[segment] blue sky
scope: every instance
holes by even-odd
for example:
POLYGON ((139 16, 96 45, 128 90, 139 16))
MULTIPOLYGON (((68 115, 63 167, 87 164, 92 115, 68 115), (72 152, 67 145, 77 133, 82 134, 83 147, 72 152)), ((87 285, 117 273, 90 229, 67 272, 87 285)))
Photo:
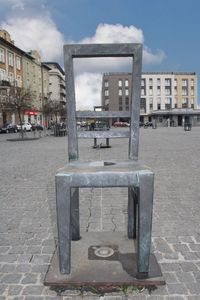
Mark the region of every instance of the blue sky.
MULTIPOLYGON (((26 51, 33 49, 38 49, 41 54, 43 61, 53 60, 63 64, 62 47, 64 43, 113 42, 142 42, 144 46, 143 65, 143 71, 179 71, 196 72, 199 78, 200 70, 200 61, 199 57, 200 47, 200 19, 199 15, 200 9, 200 0, 123 0, 36 0, 32 1, 28 0, 0 0, 0 27, 4 28, 9 31, 17 46, 26 51)), ((76 80, 78 88, 78 95, 87 98, 88 92, 93 100, 99 91, 96 85, 100 83, 100 73, 104 71, 111 71, 126 70, 127 63, 118 62, 114 60, 103 69, 103 64, 93 62, 89 64, 82 62, 77 63, 77 75, 76 80), (94 85, 89 84, 93 79, 94 85), (89 87, 92 91, 89 92, 89 87)))

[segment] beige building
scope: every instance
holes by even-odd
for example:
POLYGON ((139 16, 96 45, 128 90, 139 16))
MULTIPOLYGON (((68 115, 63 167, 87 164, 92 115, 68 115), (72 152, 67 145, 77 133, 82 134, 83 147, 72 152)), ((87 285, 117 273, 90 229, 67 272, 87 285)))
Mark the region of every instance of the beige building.
POLYGON ((48 97, 49 89, 49 72, 50 68, 48 66, 41 64, 41 59, 39 53, 35 50, 31 50, 27 56, 23 56, 22 62, 23 66, 23 86, 24 90, 29 91, 32 99, 32 109, 24 111, 24 118, 25 122, 39 123, 43 125, 43 105, 45 101, 48 97))
POLYGON ((26 122, 38 123, 43 124, 43 106, 45 101, 49 95, 49 72, 50 68, 48 66, 41 63, 41 59, 39 54, 37 51, 33 50, 27 53, 15 46, 8 32, 2 29, 0 32, 0 126, 7 123, 18 123, 19 120, 17 115, 6 110, 4 105, 5 101, 8 101, 9 92, 12 87, 18 87, 23 89, 23 93, 30 92, 31 107, 23 112, 23 120, 26 122))
MULTIPOLYGON (((198 123, 197 96, 197 77, 196 73, 188 72, 147 72, 142 74, 141 85, 140 119, 143 122, 152 121, 153 117, 160 125, 165 126, 167 120, 170 119, 171 124, 182 126, 187 118, 192 119, 194 124, 198 123)), ((131 73, 107 73, 103 75, 102 88, 102 104, 107 110, 120 111, 128 111, 130 104, 131 82, 131 73)))
POLYGON ((22 87, 23 74, 22 63, 22 58, 25 54, 25 52, 15 46, 8 32, 4 30, 0 30, 0 126, 8 122, 15 122, 15 115, 10 113, 9 111, 4 110, 3 105, 7 100, 7 96, 9 95, 10 88, 14 85, 18 87, 22 87))

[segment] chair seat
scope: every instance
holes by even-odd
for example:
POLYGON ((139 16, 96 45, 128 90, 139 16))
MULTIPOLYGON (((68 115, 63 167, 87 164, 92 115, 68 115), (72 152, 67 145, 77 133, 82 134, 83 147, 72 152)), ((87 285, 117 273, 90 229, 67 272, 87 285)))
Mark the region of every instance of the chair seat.
POLYGON ((100 161, 74 161, 69 163, 63 168, 58 170, 57 176, 65 176, 69 177, 70 185, 72 187, 91 187, 89 186, 98 187, 102 187, 125 186, 133 186, 131 185, 139 186, 139 176, 144 175, 152 175, 153 173, 150 169, 141 162, 137 161, 125 160, 121 161, 115 160, 104 160, 100 161))

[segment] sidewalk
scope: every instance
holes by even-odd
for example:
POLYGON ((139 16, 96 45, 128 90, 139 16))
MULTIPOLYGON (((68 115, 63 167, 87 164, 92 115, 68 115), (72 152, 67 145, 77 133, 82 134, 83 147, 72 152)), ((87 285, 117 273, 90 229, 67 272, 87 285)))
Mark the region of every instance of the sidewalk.
MULTIPOLYGON (((55 248, 54 241, 56 234, 54 175, 57 169, 65 164, 67 160, 67 137, 59 137, 47 136, 35 141, 17 142, 9 142, 5 140, 15 135, 0 135, 0 235, 0 300, 52 300, 57 299, 70 300, 91 299, 108 300, 143 299, 159 300, 200 299, 200 227, 199 223, 200 215, 200 128, 192 128, 192 132, 186 132, 181 128, 159 128, 155 130, 141 128, 140 133, 140 158, 155 171, 155 188, 153 226, 153 243, 152 250, 156 255, 160 265, 167 285, 151 291, 145 290, 139 293, 135 291, 129 291, 101 296, 89 292, 81 294, 77 291, 67 291, 59 295, 43 285, 43 279, 53 252, 55 248)), ((81 231, 126 231, 127 213, 127 189, 94 189, 80 190, 81 231)), ((125 139, 120 140, 110 140, 111 149, 93 149, 93 140, 80 140, 80 157, 92 159, 107 159, 127 158, 128 146, 125 139)))

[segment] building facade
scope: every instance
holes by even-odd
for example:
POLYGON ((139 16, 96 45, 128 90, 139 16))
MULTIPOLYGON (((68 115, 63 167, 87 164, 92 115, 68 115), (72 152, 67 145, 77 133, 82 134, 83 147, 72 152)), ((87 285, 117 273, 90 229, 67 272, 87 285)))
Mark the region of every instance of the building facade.
POLYGON ((23 73, 22 62, 22 58, 25 52, 15 46, 8 32, 4 30, 0 30, 0 125, 2 125, 9 121, 15 123, 15 114, 12 113, 5 109, 4 110, 4 105, 8 99, 9 93, 12 86, 22 87, 23 73))
POLYGON ((46 104, 48 104, 48 102, 52 109, 53 108, 54 112, 51 113, 50 120, 48 120, 48 123, 52 123, 65 122, 66 120, 66 101, 65 80, 65 72, 57 62, 43 62, 43 65, 49 68, 49 91, 48 98, 46 102, 46 104))
POLYGON ((25 111, 24 114, 24 121, 27 122, 43 124, 43 105, 45 101, 48 97, 49 91, 49 72, 50 68, 42 64, 40 54, 35 50, 31 50, 27 55, 22 57, 23 71, 23 87, 25 91, 29 91, 32 99, 32 108, 25 111))
MULTIPOLYGON (((197 108, 197 77, 196 73, 182 72, 150 72, 142 73, 141 86, 140 117, 141 122, 148 122, 155 118, 159 125, 165 126, 166 121, 170 118, 172 124, 181 126, 188 117, 196 126, 198 118, 195 118, 195 112, 198 117, 199 112, 197 108)), ((107 110, 120 111, 128 111, 130 106, 131 80, 131 73, 107 73, 103 75, 102 86, 102 104, 107 110)))
POLYGON ((51 69, 46 65, 41 63, 41 59, 39 53, 33 49, 28 53, 27 53, 15 46, 13 41, 7 31, 0 29, 0 126, 4 125, 7 123, 18 123, 19 121, 18 115, 6 109, 6 103, 9 99, 11 89, 18 88, 22 90, 22 93, 29 93, 30 100, 31 104, 29 109, 23 110, 23 115, 22 117, 23 121, 27 122, 43 124, 44 123, 43 108, 45 102, 49 95, 49 72, 51 69))

